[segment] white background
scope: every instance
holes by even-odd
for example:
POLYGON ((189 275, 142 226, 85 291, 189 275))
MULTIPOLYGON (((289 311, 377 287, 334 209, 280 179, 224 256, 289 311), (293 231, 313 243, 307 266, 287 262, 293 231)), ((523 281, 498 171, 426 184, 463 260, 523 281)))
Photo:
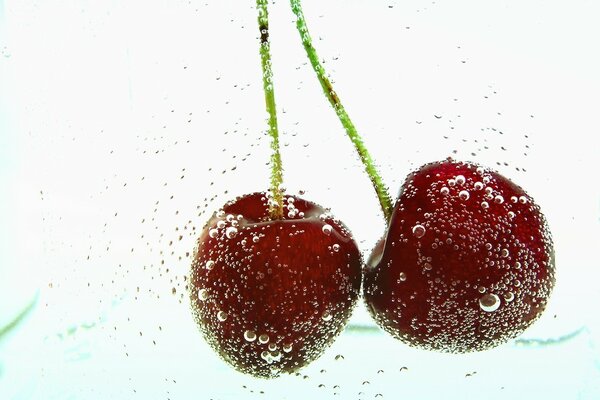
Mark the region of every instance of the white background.
MULTIPOLYGON (((598 264, 600 190, 598 186, 600 58, 598 49, 600 7, 593 1, 347 1, 305 1, 305 14, 315 44, 341 98, 394 195, 409 172, 423 163, 450 156, 492 166, 525 188, 543 209, 554 235, 558 274, 553 301, 542 319, 518 341, 479 355, 449 356, 410 349, 382 333, 345 332, 328 352, 299 375, 266 382, 240 375, 221 362, 205 344, 191 320, 183 285, 197 231, 214 210, 234 196, 268 188, 268 153, 254 2, 230 1, 0 1, 0 219, 0 322, 8 321, 36 295, 36 309, 15 333, 0 339, 0 398, 18 399, 313 398, 398 398, 527 398, 588 399, 600 397, 598 342, 598 264), (556 344, 558 338, 579 331, 574 338, 556 344)), ((385 228, 373 190, 341 126, 323 96, 301 46, 287 1, 271 5, 271 38, 286 187, 290 193, 305 191, 305 197, 330 208, 352 231, 366 256, 385 228)), ((361 307, 351 323, 372 324, 361 307)))

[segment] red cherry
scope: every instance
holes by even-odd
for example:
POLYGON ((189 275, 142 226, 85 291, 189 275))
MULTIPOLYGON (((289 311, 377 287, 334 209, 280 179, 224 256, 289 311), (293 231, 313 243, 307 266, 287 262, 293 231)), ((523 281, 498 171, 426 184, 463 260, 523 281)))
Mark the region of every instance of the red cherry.
POLYGON ((394 208, 386 236, 376 245, 365 270, 364 296, 371 314, 380 326, 395 337, 411 345, 432 350, 457 353, 484 350, 498 345, 520 334, 538 318, 545 307, 554 285, 554 258, 552 240, 545 220, 538 207, 522 189, 498 173, 471 163, 449 160, 427 164, 409 176, 403 186, 394 208))
POLYGON ((284 196, 284 218, 279 220, 270 219, 266 193, 253 193, 228 203, 208 221, 200 236, 191 271, 190 293, 193 315, 207 341, 220 356, 239 371, 261 377, 267 378, 293 372, 320 356, 342 330, 359 295, 361 280, 361 254, 348 229, 340 222, 327 215, 325 210, 314 203, 292 196, 284 196))

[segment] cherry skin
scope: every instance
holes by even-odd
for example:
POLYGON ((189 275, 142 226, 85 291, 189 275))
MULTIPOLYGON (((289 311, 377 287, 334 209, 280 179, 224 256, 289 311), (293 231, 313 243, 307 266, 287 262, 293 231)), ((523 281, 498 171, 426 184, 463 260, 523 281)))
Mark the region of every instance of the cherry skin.
POLYGON ((203 335, 212 348, 227 362, 239 371, 267 379, 296 371, 321 355, 343 329, 360 294, 362 258, 359 250, 348 229, 340 222, 329 216, 323 208, 311 202, 292 196, 284 196, 284 218, 272 220, 269 215, 266 193, 252 193, 228 203, 208 221, 199 238, 192 265, 189 285, 192 313, 203 335))
POLYGON ((408 176, 396 201, 386 235, 375 247, 365 268, 364 295, 369 311, 379 325, 390 334, 412 346, 445 352, 460 353, 489 349, 518 336, 539 317, 546 305, 554 284, 554 257, 552 239, 544 217, 535 203, 520 187, 498 173, 472 163, 449 160, 427 164, 408 176))

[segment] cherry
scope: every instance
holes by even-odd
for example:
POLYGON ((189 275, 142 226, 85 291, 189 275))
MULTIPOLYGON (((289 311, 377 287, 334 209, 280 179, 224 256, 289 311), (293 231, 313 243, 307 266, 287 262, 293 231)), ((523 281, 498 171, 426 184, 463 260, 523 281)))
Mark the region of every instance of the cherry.
POLYGON ((498 173, 469 162, 448 160, 427 164, 408 176, 396 201, 386 234, 373 251, 365 269, 364 297, 371 315, 381 327, 395 337, 411 345, 427 349, 458 353, 484 350, 498 345, 520 334, 538 318, 545 307, 554 285, 554 259, 552 239, 544 217, 535 203, 520 187, 498 173))
POLYGON ((190 296, 193 315, 208 343, 227 362, 240 371, 259 377, 268 378, 296 371, 321 355, 342 330, 360 293, 361 275, 361 254, 348 229, 318 205, 294 196, 284 196, 284 218, 274 220, 269 213, 268 197, 266 193, 253 193, 229 202, 208 221, 199 238, 190 276, 190 296))

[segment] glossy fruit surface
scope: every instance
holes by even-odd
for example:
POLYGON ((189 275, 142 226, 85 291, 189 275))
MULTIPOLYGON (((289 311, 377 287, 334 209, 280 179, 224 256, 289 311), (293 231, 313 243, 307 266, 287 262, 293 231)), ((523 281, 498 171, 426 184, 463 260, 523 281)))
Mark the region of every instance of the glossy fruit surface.
POLYGON ((190 296, 193 315, 207 341, 220 356, 239 371, 266 378, 296 371, 319 356, 342 330, 360 293, 361 275, 361 255, 350 233, 342 223, 329 216, 324 209, 313 203, 291 196, 284 196, 284 219, 270 220, 266 193, 253 193, 239 198, 227 204, 211 218, 201 233, 193 261, 190 279, 190 296))
POLYGON ((474 164, 449 160, 427 164, 408 176, 400 192, 386 234, 373 251, 365 269, 364 295, 369 311, 380 326, 395 337, 411 345, 432 350, 458 353, 484 350, 498 345, 520 334, 538 318, 545 307, 554 284, 554 260, 552 240, 545 220, 538 207, 524 190, 497 173, 474 164))

